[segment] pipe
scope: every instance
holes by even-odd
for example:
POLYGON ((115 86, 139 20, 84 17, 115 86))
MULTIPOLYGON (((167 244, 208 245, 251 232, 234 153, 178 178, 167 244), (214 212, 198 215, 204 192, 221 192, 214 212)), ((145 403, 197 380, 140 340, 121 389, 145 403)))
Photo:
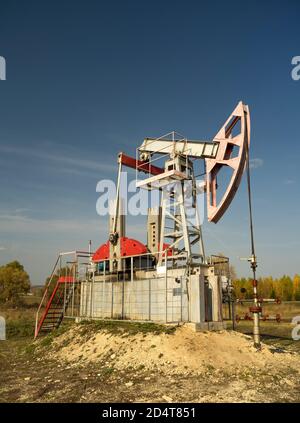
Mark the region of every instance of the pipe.
MULTIPOLYGON (((253 278, 253 306, 252 310, 253 316, 253 330, 254 346, 259 350, 261 349, 260 332, 259 319, 259 315, 261 308, 258 302, 258 298, 257 285, 256 275, 257 261, 255 253, 254 234, 253 224, 252 209, 251 189, 250 172, 250 165, 249 154, 248 137, 247 136, 245 141, 246 147, 246 160, 247 178, 249 217, 250 231, 251 249, 250 266, 252 270, 253 278)), ((247 127, 246 129, 246 135, 247 133, 247 127)))

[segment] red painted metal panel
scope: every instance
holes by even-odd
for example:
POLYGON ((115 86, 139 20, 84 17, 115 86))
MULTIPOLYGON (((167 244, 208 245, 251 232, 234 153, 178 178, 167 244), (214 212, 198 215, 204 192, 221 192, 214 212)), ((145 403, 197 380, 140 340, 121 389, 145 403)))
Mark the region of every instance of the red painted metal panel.
POLYGON ((124 165, 128 167, 136 169, 143 172, 153 174, 151 175, 156 175, 160 174, 164 172, 164 169, 154 166, 146 162, 141 161, 126 155, 124 153, 120 153, 119 156, 120 162, 124 165))
POLYGON ((93 256, 92 259, 94 262, 98 262, 100 261, 109 259, 109 241, 106 241, 108 242, 104 244, 99 247, 93 256))
POLYGON ((128 237, 124 237, 122 238, 121 239, 121 256, 131 256, 135 255, 146 254, 147 252, 147 248, 145 245, 138 241, 134 239, 126 238, 128 237))
POLYGON ((74 277, 70 276, 62 276, 58 279, 58 283, 74 283, 75 281, 74 277))
MULTIPOLYGON (((146 254, 147 252, 147 247, 143 244, 137 240, 125 237, 121 237, 121 256, 132 256, 146 254)), ((108 242, 100 246, 93 256, 93 261, 96 262, 109 259, 109 241, 106 241, 108 242)))

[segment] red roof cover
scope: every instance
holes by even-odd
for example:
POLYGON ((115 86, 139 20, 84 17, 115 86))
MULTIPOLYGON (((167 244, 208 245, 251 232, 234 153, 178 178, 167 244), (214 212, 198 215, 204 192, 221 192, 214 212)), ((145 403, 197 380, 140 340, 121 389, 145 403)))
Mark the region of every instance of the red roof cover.
MULTIPOLYGON (((143 244, 137 240, 125 237, 121 237, 121 256, 128 256, 146 254, 147 252, 147 247, 143 244)), ((109 241, 106 242, 106 243, 100 246, 93 256, 93 261, 96 262, 109 259, 109 241)))

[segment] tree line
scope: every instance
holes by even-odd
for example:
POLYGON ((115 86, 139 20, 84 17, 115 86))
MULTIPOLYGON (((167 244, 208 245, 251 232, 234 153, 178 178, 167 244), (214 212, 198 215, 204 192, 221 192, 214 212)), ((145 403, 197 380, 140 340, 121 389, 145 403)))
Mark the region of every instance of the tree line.
MULTIPOLYGON (((31 287, 29 276, 25 270, 23 265, 16 260, 0 267, 0 303, 10 303, 15 304, 20 302, 22 296, 30 291, 31 287)), ((292 279, 289 275, 284 275, 280 278, 266 277, 262 277, 258 279, 258 291, 259 297, 275 299, 279 298, 283 301, 300 301, 300 275, 296 274, 292 279)), ((231 266, 228 273, 233 281, 233 285, 236 298, 245 299, 251 299, 253 296, 252 278, 237 278, 235 275, 235 269, 231 266)), ((59 277, 69 274, 69 269, 63 267, 59 273, 53 275, 49 291, 50 293, 56 284, 59 277)), ((50 282, 48 277, 47 282, 50 282)))
MULTIPOLYGON (((283 301, 300 301, 300 275, 296 274, 292 279, 289 275, 284 275, 280 278, 274 278, 270 276, 257 279, 258 283, 258 293, 259 297, 264 298, 269 298, 274 299, 279 298, 283 301)), ((234 279, 233 284, 236 297, 242 299, 251 299, 253 296, 252 278, 242 278, 240 279, 234 279)))
POLYGON ((14 261, 0 267, 0 304, 3 303, 15 305, 21 303, 22 294, 23 295, 29 292, 31 287, 29 275, 25 270, 22 264, 21 265, 18 261, 14 261))

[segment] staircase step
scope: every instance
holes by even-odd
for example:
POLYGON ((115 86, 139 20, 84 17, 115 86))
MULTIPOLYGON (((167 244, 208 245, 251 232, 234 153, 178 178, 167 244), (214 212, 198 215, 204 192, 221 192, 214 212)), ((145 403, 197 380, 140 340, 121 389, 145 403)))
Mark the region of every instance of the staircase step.
POLYGON ((47 301, 45 305, 44 314, 48 305, 47 313, 42 316, 42 322, 38 332, 49 332, 56 328, 58 328, 62 321, 66 310, 70 303, 77 288, 77 285, 70 286, 63 284, 57 284, 56 287, 56 291, 50 303, 49 303, 51 296, 47 301))
POLYGON ((58 315, 47 315, 44 320, 44 321, 49 320, 57 320, 62 314, 62 313, 58 315))
POLYGON ((45 317, 44 322, 50 322, 57 321, 59 317, 58 315, 57 317, 52 317, 46 318, 45 317))
POLYGON ((59 316, 49 316, 48 318, 47 316, 44 320, 44 322, 47 321, 56 321, 61 317, 59 316))
POLYGON ((47 328, 53 326, 54 326, 58 323, 56 321, 54 322, 47 322, 41 326, 44 328, 47 328))
POLYGON ((55 309, 49 309, 47 314, 50 313, 50 314, 55 313, 61 313, 63 311, 63 307, 55 309))

